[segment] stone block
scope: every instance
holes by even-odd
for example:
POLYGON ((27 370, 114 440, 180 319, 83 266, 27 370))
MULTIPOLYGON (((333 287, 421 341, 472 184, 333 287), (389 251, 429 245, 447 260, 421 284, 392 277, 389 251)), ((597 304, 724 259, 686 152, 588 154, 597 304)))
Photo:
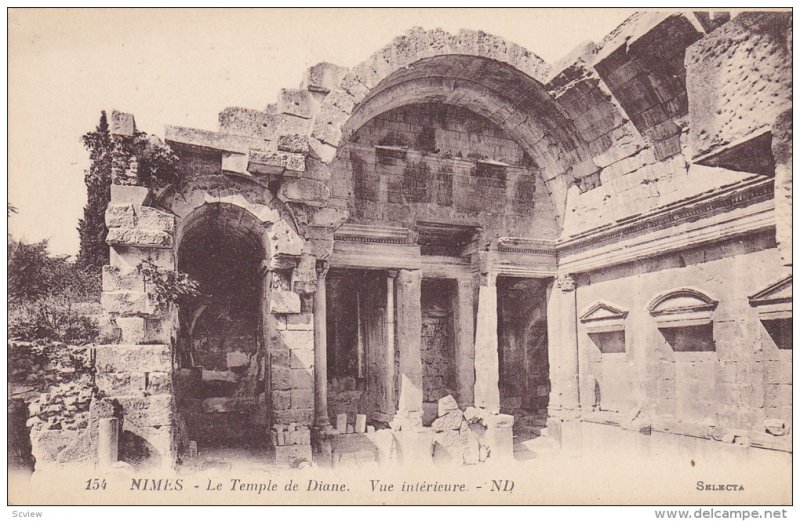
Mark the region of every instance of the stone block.
POLYGON ((457 430, 456 431, 448 430, 449 431, 438 432, 434 434, 433 460, 437 465, 460 464, 464 463, 464 456, 468 448, 469 441, 467 432, 462 433, 457 430))
POLYGON ((96 347, 96 356, 95 365, 98 372, 172 372, 172 358, 170 345, 100 345, 96 347))
POLYGON ((356 433, 366 433, 366 414, 356 414, 354 429, 356 433))
POLYGON ((117 135, 130 137, 134 136, 137 130, 133 114, 121 112, 116 110, 112 110, 111 120, 109 126, 109 130, 112 135, 117 135))
POLYGON ((298 134, 286 134, 278 136, 277 147, 279 151, 289 152, 306 155, 309 151, 308 139, 307 136, 298 134))
POLYGON ((270 294, 270 313, 289 314, 300 313, 301 309, 300 300, 300 296, 296 293, 289 291, 274 288, 270 294))
POLYGON ((175 227, 175 218, 173 214, 156 208, 145 206, 135 206, 137 222, 137 228, 152 230, 158 230, 166 232, 173 232, 175 227))
POLYGON ((336 228, 347 220, 349 212, 346 208, 325 207, 316 209, 313 214, 312 223, 316 226, 326 228, 336 228))
POLYGON ((132 271, 136 271, 138 266, 143 260, 147 259, 158 267, 164 269, 172 270, 175 266, 175 262, 172 250, 168 248, 152 248, 144 250, 135 246, 125 245, 112 245, 110 249, 110 266, 118 270, 122 273, 128 273, 132 271))
POLYGON ((272 400, 272 406, 273 410, 286 410, 291 408, 291 390, 275 390, 271 392, 272 400))
POLYGON ((774 436, 782 436, 788 433, 788 429, 787 429, 784 421, 780 419, 776 419, 768 419, 764 421, 764 428, 766 432, 774 436))
POLYGON ((331 63, 323 62, 312 66, 307 69, 302 80, 301 87, 306 89, 312 92, 327 93, 335 88, 348 69, 331 63))
POLYGON ((324 206, 327 202, 330 196, 330 191, 325 183, 309 179, 299 178, 295 179, 288 179, 282 185, 278 194, 280 200, 286 202, 299 202, 311 206, 324 206))
POLYGON ((288 171, 296 173, 300 173, 305 172, 305 155, 291 152, 275 151, 270 151, 251 149, 249 152, 249 159, 247 167, 247 171, 255 175, 263 175, 280 176, 288 171))
POLYGON ((229 368, 235 368, 248 366, 250 363, 250 356, 248 353, 240 351, 232 351, 226 353, 226 366, 229 368))
MULTIPOLYGON (((290 349, 290 367, 294 369, 311 369, 314 365, 314 353, 313 349, 290 349)), ((313 343, 313 336, 312 341, 313 343)))
POLYGON ((792 105, 791 44, 787 45, 786 35, 791 33, 792 13, 744 12, 687 48, 685 58, 686 76, 690 121, 690 140, 695 158, 702 157, 705 164, 749 171, 769 166, 762 161, 760 166, 753 164, 760 158, 769 159, 769 138, 759 144, 751 139, 771 125, 777 116, 792 105))
POLYGON ((276 464, 280 467, 296 467, 302 463, 312 461, 312 453, 311 444, 306 445, 286 445, 275 447, 275 458, 276 464))
POLYGON ((286 329, 296 331, 313 331, 313 313, 302 313, 300 314, 290 314, 285 316, 286 325, 286 329))
POLYGON ((223 172, 229 172, 241 174, 247 174, 247 168, 249 163, 249 159, 248 155, 244 154, 229 152, 223 152, 222 157, 221 168, 223 172))
POLYGON ((439 417, 433 422, 431 426, 434 432, 442 432, 452 430, 459 430, 464 420, 464 416, 460 410, 452 410, 439 417))
POLYGON ((290 369, 291 379, 291 384, 293 389, 313 389, 313 371, 305 369, 290 369))
POLYGON ((342 413, 337 415, 336 420, 336 430, 340 433, 345 433, 347 430, 348 418, 346 413, 342 413))
POLYGON ((277 112, 279 113, 292 115, 306 119, 311 118, 315 111, 317 103, 312 95, 308 90, 288 89, 280 89, 277 101, 277 112))
POLYGON ((290 391, 291 397, 291 407, 294 409, 299 409, 314 408, 314 394, 312 389, 293 389, 290 391))
POLYGON ((145 204, 150 194, 149 189, 141 186, 134 186, 111 184, 111 203, 124 205, 129 204, 140 206, 145 204))
POLYGON ((102 282, 103 290, 108 292, 121 291, 145 292, 145 283, 141 274, 136 270, 123 271, 118 268, 108 265, 102 267, 102 282))
POLYGON ((134 228, 136 225, 136 217, 133 205, 131 204, 118 204, 110 203, 107 207, 105 213, 105 223, 108 228, 114 228, 118 227, 129 228, 134 228))
POLYGON ((275 347, 279 349, 313 350, 314 346, 314 340, 313 331, 303 330, 288 330, 277 332, 274 336, 275 347))
POLYGON ((460 410, 458 404, 452 395, 448 395, 439 399, 437 403, 437 416, 439 417, 443 416, 452 411, 460 410))
POLYGON ((145 373, 141 372, 98 372, 95 377, 95 383, 100 391, 110 396, 121 395, 127 395, 141 393, 145 390, 145 373))
POLYGON ((123 396, 115 398, 122 407, 123 421, 123 425, 134 424, 140 426, 150 426, 154 427, 175 425, 175 398, 170 395, 156 395, 145 397, 133 397, 123 396))
POLYGON ((141 248, 171 248, 173 244, 173 239, 170 233, 162 231, 137 228, 110 228, 106 240, 108 245, 135 246, 141 248))
POLYGON ((148 344, 163 343, 167 341, 166 334, 161 320, 142 317, 123 317, 121 316, 114 319, 116 326, 120 329, 121 333, 120 343, 127 344, 148 344))
POLYGON ((303 239, 299 237, 295 231, 283 220, 279 220, 273 224, 266 233, 266 241, 269 246, 270 258, 276 258, 280 256, 287 256, 292 257, 301 255, 303 247, 303 239))
POLYGON ((276 422, 288 423, 293 422, 304 425, 312 425, 314 417, 314 408, 304 409, 298 409, 290 408, 290 409, 279 411, 274 411, 274 418, 276 422))
POLYGON ((273 363, 270 370, 271 376, 271 383, 273 390, 288 390, 292 388, 292 378, 291 369, 287 366, 278 366, 273 363))
POLYGON ((120 291, 110 292, 104 291, 101 295, 101 305, 104 312, 109 314, 130 315, 154 315, 157 311, 155 304, 146 292, 132 291, 120 291))

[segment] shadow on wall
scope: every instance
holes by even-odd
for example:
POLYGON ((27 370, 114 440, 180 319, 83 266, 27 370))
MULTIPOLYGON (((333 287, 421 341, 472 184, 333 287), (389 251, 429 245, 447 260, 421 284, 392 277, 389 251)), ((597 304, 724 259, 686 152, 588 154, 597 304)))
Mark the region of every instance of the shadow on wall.
POLYGON ((129 431, 123 431, 120 440, 120 460, 125 462, 135 467, 140 467, 144 466, 151 467, 160 467, 162 460, 162 456, 154 446, 141 437, 129 431))
POLYGON ((712 352, 716 350, 716 346, 713 337, 713 324, 691 326, 676 328, 660 328, 659 330, 667 342, 675 352, 712 352))

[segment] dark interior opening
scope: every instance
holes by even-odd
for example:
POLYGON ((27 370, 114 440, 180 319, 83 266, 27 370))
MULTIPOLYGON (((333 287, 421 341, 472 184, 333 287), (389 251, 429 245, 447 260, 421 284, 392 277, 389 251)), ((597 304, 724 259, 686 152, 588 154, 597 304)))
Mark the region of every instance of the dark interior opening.
POLYGON ((256 237, 238 233, 218 222, 213 221, 209 226, 197 226, 182 241, 178 258, 178 268, 199 282, 202 296, 180 306, 180 335, 178 346, 180 362, 177 395, 179 409, 186 424, 189 439, 197 441, 200 451, 205 447, 260 447, 265 444, 267 423, 266 358, 261 325, 261 281, 258 270, 265 253, 256 237))

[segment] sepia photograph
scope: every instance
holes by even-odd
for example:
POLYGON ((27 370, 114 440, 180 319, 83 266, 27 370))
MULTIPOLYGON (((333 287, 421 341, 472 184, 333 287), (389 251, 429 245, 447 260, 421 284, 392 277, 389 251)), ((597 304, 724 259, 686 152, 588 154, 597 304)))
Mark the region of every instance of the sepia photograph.
POLYGON ((506 8, 363 9, 11 8, 7 10, 8 89, 7 284, 7 502, 16 517, 30 517, 46 505, 650 505, 649 518, 785 518, 792 501, 792 9, 506 8))

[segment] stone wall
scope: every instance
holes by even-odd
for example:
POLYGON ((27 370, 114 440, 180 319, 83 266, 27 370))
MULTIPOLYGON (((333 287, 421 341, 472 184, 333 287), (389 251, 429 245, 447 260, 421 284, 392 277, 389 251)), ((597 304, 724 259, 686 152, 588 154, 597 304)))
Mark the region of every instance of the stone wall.
POLYGON ((351 222, 389 222, 411 226, 417 221, 460 224, 481 224, 493 238, 505 235, 527 235, 534 226, 541 237, 554 237, 555 222, 547 193, 530 159, 519 145, 491 121, 467 110, 443 104, 413 104, 384 113, 367 123, 357 131, 341 154, 345 159, 336 165, 331 188, 333 198, 347 200, 351 222))
POLYGON ((422 283, 421 303, 422 317, 421 355, 423 367, 423 424, 428 426, 436 417, 436 411, 438 400, 448 395, 457 395, 455 375, 456 358, 453 305, 455 301, 454 296, 454 285, 452 281, 444 280, 424 279, 422 283))
POLYGON ((504 412, 512 413, 521 410, 536 414, 546 414, 550 389, 546 307, 547 297, 545 292, 548 280, 544 279, 524 279, 502 278, 498 282, 498 341, 500 372, 499 381, 501 405, 504 412))
POLYGON ((584 309, 599 301, 609 302, 628 312, 624 325, 624 352, 603 350, 583 326, 579 327, 581 399, 585 413, 595 410, 620 411, 619 421, 636 417, 639 411, 657 430, 709 437, 733 432, 742 437, 761 437, 766 434, 765 422, 775 420, 791 425, 791 349, 779 349, 747 297, 773 284, 777 275, 773 268, 779 260, 771 234, 761 234, 744 239, 720 243, 646 261, 593 272, 580 278, 577 291, 578 309, 584 309), (710 326, 661 329, 648 310, 648 304, 662 292, 685 287, 695 288, 719 301, 710 326))

